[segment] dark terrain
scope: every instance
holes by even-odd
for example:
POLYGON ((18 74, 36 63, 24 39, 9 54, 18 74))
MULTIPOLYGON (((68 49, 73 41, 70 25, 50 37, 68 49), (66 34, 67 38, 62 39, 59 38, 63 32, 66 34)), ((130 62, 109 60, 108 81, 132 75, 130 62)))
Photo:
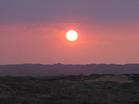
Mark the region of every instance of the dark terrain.
POLYGON ((66 65, 62 64, 58 63, 60 64, 49 65, 41 64, 26 64, 8 65, 0 65, 0 76, 36 76, 53 76, 70 75, 82 75, 99 74, 123 74, 138 73, 139 75, 139 64, 127 64, 123 65, 115 64, 96 64, 78 65, 66 65))
POLYGON ((37 78, 33 77, 4 77, 0 77, 0 104, 139 104, 139 75, 137 74, 125 74, 121 75, 103 74, 102 75, 98 74, 94 74, 90 75, 86 75, 88 76, 82 75, 75 76, 73 75, 67 76, 47 77, 41 77, 37 78))
POLYGON ((0 104, 139 104, 139 64, 128 64, 124 65, 108 64, 99 64, 77 65, 69 65, 59 64, 51 65, 31 64, 21 64, 17 65, 0 65, 0 104))

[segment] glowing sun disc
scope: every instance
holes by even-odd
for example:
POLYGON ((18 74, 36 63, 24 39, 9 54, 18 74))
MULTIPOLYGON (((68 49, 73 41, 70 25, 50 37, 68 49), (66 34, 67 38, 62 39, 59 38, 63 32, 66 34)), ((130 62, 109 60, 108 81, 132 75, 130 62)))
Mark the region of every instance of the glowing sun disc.
POLYGON ((77 40, 78 38, 78 34, 75 30, 71 30, 67 32, 66 35, 67 40, 72 42, 77 40))

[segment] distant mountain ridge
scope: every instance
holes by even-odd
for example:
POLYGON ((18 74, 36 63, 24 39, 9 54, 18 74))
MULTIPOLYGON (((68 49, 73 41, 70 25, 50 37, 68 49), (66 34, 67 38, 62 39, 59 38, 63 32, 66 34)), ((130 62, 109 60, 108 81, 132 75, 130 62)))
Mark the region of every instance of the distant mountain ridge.
POLYGON ((117 64, 94 64, 78 65, 66 64, 68 65, 62 64, 55 64, 51 65, 47 64, 17 64, 13 65, 0 65, 0 76, 51 76, 68 75, 81 75, 98 74, 132 74, 138 74, 139 72, 139 64, 127 64, 123 65, 117 64))

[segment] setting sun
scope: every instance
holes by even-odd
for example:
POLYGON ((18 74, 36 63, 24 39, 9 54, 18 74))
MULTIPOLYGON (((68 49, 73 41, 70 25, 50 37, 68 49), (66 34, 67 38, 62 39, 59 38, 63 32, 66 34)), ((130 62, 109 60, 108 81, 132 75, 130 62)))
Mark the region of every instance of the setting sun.
POLYGON ((69 41, 73 42, 77 40, 78 38, 78 33, 74 30, 69 30, 66 34, 66 39, 69 41))

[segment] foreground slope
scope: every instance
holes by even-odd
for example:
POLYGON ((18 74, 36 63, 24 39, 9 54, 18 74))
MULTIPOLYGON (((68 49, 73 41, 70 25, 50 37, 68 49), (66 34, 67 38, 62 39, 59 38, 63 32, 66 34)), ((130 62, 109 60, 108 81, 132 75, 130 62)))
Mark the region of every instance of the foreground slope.
POLYGON ((0 77, 0 104, 138 104, 139 102, 139 75, 129 74, 131 75, 99 75, 93 74, 95 75, 85 76, 75 76, 47 77, 42 77, 38 78, 28 77, 0 77), (111 80, 111 78, 115 78, 114 79, 114 80, 111 80), (105 78, 105 80, 101 79, 105 78), (119 79, 115 80, 117 78, 119 79), (123 80, 122 82, 120 81, 123 80))

